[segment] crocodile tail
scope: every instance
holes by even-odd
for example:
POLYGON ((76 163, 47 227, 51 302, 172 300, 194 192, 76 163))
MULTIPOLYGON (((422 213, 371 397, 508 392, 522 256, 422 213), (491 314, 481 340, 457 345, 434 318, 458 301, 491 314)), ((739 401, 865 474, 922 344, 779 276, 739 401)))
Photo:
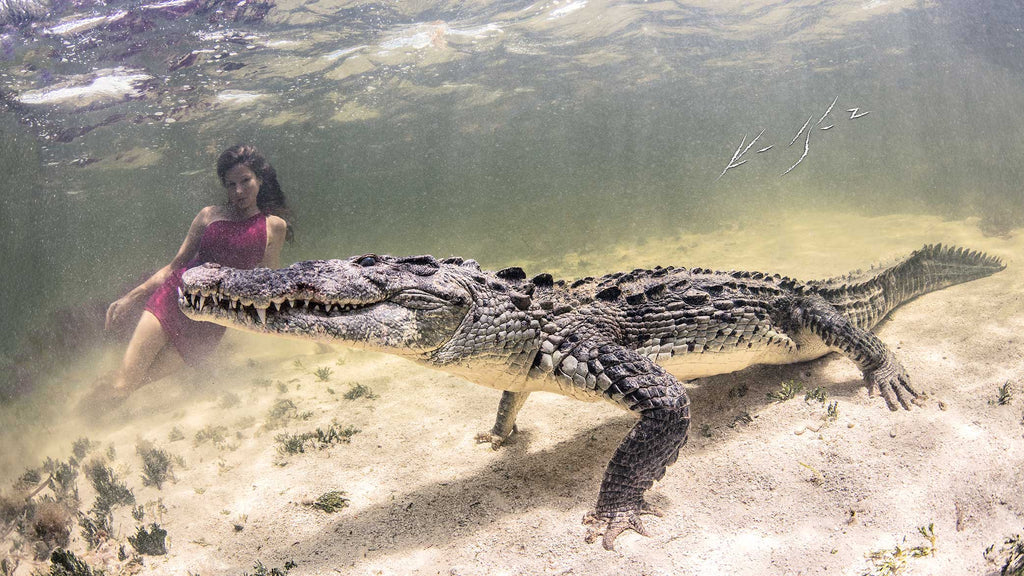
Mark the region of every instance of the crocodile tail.
POLYGON ((998 258, 963 248, 938 244, 925 246, 901 261, 894 264, 847 276, 809 283, 808 288, 822 296, 860 327, 868 328, 878 323, 894 308, 920 295, 953 285, 985 277, 1005 269, 1004 263, 998 258))

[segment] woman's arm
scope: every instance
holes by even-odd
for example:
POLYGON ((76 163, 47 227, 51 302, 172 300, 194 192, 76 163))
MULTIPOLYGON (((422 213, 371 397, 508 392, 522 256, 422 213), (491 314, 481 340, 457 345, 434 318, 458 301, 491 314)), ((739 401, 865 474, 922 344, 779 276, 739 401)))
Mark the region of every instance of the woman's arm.
POLYGON ((107 309, 105 326, 108 330, 118 319, 124 310, 131 308, 133 303, 141 299, 146 298, 168 278, 175 269, 185 266, 190 259, 197 253, 202 235, 211 218, 211 214, 215 207, 206 207, 199 212, 194 219, 183 242, 178 251, 170 263, 161 268, 141 284, 113 303, 107 309))
POLYGON ((267 244, 261 266, 268 268, 275 269, 280 267, 280 254, 286 237, 287 229, 287 223, 280 217, 273 215, 268 215, 266 219, 267 227, 267 244))

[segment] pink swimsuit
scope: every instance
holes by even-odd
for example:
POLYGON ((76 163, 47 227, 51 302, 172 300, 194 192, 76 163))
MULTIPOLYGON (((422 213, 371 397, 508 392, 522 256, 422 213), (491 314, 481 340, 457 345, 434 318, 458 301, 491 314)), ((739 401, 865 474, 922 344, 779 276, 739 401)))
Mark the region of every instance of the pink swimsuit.
POLYGON ((168 338, 188 365, 194 366, 202 362, 215 348, 225 331, 224 327, 216 324, 190 320, 180 310, 177 303, 178 291, 184 271, 207 262, 215 262, 231 268, 252 269, 259 265, 264 257, 267 239, 265 214, 259 213, 243 221, 221 220, 210 223, 204 231, 197 254, 185 267, 173 271, 171 276, 147 299, 145 309, 157 318, 168 338))

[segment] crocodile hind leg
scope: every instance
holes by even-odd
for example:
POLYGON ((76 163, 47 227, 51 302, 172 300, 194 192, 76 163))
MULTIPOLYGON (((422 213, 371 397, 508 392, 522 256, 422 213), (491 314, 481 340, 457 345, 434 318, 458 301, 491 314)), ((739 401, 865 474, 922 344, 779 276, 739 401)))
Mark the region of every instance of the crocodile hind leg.
POLYGON ((572 351, 571 356, 586 360, 588 374, 593 376, 599 387, 608 386, 603 392, 609 399, 639 415, 640 419, 620 445, 608 465, 602 482, 596 508, 583 519, 589 528, 587 539, 590 543, 601 536, 604 549, 613 550, 615 538, 629 528, 643 535, 647 533, 640 516, 645 513, 661 514, 645 502, 644 494, 677 458, 680 449, 686 440, 689 423, 689 400, 681 383, 648 358, 634 351, 614 345, 603 345, 596 349, 572 351))
POLYGON ((829 347, 840 352, 857 364, 871 390, 877 389, 886 402, 889 409, 895 411, 901 406, 906 410, 919 395, 911 386, 909 376, 893 352, 874 334, 868 330, 857 326, 848 318, 819 296, 811 296, 798 299, 793 306, 793 321, 815 334, 829 347))
POLYGON ((490 443, 492 448, 496 450, 502 446, 516 430, 515 421, 518 413, 527 399, 529 392, 517 392, 503 391, 497 413, 495 424, 490 432, 481 433, 476 436, 477 443, 490 443))

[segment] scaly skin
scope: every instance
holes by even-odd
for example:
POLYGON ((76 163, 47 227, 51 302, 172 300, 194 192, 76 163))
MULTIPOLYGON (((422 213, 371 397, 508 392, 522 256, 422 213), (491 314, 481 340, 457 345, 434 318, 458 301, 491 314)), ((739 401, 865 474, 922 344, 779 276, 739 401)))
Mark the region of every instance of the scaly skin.
POLYGON ((395 354, 503 391, 494 428, 477 438, 497 448, 514 433, 516 415, 531 391, 550 391, 585 400, 606 400, 637 415, 639 420, 619 446, 604 475, 595 509, 583 519, 589 527, 588 542, 601 536, 604 547, 611 550, 617 536, 627 529, 646 534, 641 514, 661 514, 646 503, 643 495, 676 459, 686 440, 690 420, 689 401, 680 380, 734 371, 756 364, 778 364, 805 361, 836 351, 857 363, 870 387, 880 392, 890 409, 907 408, 918 396, 895 355, 870 330, 897 305, 923 293, 992 274, 1004 268, 1000 260, 961 249, 927 246, 897 264, 856 275, 810 283, 758 273, 657 268, 564 282, 542 273, 529 281, 519 267, 486 273, 474 262, 455 258, 439 261, 429 256, 402 258, 368 255, 342 260, 300 262, 282 270, 234 270, 209 264, 187 271, 179 304, 190 317, 254 331, 336 342, 395 354))

